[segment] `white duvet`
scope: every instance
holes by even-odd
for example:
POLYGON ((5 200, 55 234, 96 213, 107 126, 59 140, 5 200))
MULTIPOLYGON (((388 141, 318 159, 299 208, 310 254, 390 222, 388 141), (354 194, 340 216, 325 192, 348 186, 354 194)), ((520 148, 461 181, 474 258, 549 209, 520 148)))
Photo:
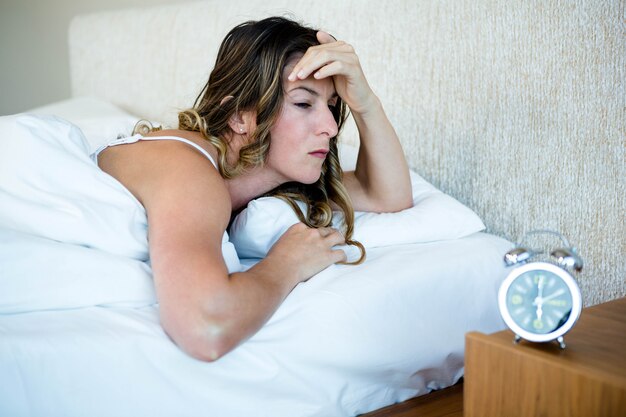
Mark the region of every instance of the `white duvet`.
MULTIPOLYGON (((146 306, 156 302, 148 259, 147 220, 144 208, 119 182, 99 169, 90 157, 90 146, 83 134, 76 126, 62 119, 51 116, 19 115, 0 117, 0 264, 5 272, 0 277, 0 313, 16 313, 37 310, 64 309, 96 305, 146 306)), ((225 234, 223 245, 224 256, 231 272, 241 268, 234 248, 225 234)))
MULTIPOLYGON (((89 158, 90 146, 78 128, 62 120, 38 116, 0 117, 0 368, 0 415, 14 416, 347 416, 359 414, 455 383, 463 372, 464 333, 471 330, 492 332, 502 328, 496 301, 497 287, 505 274, 500 260, 510 243, 488 234, 466 230, 463 237, 424 235, 414 243, 394 244, 389 237, 369 246, 367 262, 358 266, 335 265, 296 287, 270 320, 256 335, 215 363, 202 363, 187 356, 170 341, 159 325, 158 309, 151 280, 143 209, 123 186, 97 168, 89 158)), ((240 241, 248 241, 257 224, 251 210, 240 219, 243 226, 233 232, 240 241)), ((225 235, 222 249, 231 269, 241 268, 234 248, 225 235)), ((423 209, 403 215, 423 221, 430 210, 423 209)), ((363 238, 375 229, 363 223, 363 238)), ((461 213, 455 230, 441 230, 459 235, 461 213)), ((271 236, 260 240, 257 247, 267 246, 271 236)), ((436 193, 432 190, 428 200, 433 206, 436 193)), ((379 218, 371 224, 384 224, 390 220, 379 218)), ((244 267, 256 260, 241 259, 244 267)))

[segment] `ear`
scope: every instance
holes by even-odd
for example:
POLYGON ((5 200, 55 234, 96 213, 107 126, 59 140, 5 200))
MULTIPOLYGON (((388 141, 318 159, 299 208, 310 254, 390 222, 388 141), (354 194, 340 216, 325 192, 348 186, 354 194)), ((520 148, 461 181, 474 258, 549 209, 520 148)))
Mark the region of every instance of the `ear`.
MULTIPOLYGON (((230 116, 228 123, 232 131, 237 134, 242 134, 245 129, 243 121, 241 114, 236 113, 230 116)), ((222 106, 233 98, 232 94, 223 98, 220 102, 220 106, 222 106)))
POLYGON ((235 134, 240 135, 245 135, 256 129, 256 116, 255 112, 251 111, 241 111, 230 116, 228 123, 231 129, 235 134))
POLYGON ((225 96, 220 102, 220 106, 224 105, 227 102, 232 99, 233 99, 233 96, 229 95, 230 96, 225 96))

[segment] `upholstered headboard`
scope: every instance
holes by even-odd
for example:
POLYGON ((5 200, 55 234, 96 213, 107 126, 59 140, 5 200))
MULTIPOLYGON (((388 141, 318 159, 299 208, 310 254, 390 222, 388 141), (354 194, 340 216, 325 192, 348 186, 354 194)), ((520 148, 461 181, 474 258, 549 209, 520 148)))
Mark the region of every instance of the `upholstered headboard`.
MULTIPOLYGON (((537 228, 559 229, 577 245, 587 264, 579 280, 587 306, 626 295, 626 197, 626 79, 624 2, 574 0, 566 4, 535 1, 386 1, 270 0, 235 0, 228 2, 212 0, 192 3, 78 16, 71 24, 69 35, 72 95, 101 97, 139 116, 175 125, 177 110, 190 106, 208 77, 219 43, 229 29, 246 20, 285 13, 354 44, 373 89, 378 93, 401 138, 411 166, 434 184, 474 209, 483 218, 490 232, 515 240, 525 231, 537 228)), ((357 142, 355 129, 349 126, 344 135, 347 141, 357 142)))

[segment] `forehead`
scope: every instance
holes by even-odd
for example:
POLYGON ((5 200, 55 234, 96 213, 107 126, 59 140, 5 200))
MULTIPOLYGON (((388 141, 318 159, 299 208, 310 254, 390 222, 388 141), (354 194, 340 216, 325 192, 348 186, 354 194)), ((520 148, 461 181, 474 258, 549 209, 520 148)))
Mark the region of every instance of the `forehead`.
POLYGON ((303 55, 304 54, 298 53, 291 56, 288 60, 283 70, 283 87, 285 92, 288 93, 292 91, 307 91, 316 93, 321 96, 329 99, 335 97, 336 93, 332 76, 319 80, 314 78, 312 74, 310 76, 303 80, 298 79, 294 81, 288 80, 288 76, 303 55))

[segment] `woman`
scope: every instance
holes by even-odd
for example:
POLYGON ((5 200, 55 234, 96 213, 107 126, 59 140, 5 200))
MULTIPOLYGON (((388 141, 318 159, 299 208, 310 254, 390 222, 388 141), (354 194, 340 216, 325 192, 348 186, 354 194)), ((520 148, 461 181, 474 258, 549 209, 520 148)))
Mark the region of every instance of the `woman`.
POLYGON ((367 83, 356 55, 350 45, 282 17, 240 24, 228 34, 221 45, 214 70, 192 109, 179 113, 179 129, 146 133, 143 139, 172 138, 186 140, 141 140, 122 146, 108 146, 99 156, 99 166, 127 187, 147 210, 150 253, 162 324, 166 332, 184 351, 201 360, 216 360, 256 332, 269 318, 296 285, 334 263, 345 261, 345 253, 332 247, 351 241, 353 209, 365 211, 397 211, 412 206, 408 169, 399 141, 378 100, 367 83), (252 199, 267 192, 291 201, 296 197, 308 203, 309 210, 302 222, 290 228, 273 247, 266 258, 247 271, 229 273, 221 253, 222 238, 232 214, 245 206, 252 199), (346 105, 350 108, 359 129, 361 142, 356 171, 342 174, 338 164, 336 137, 346 115, 346 105), (330 227, 331 204, 344 212, 346 220, 345 236, 330 227), (208 163, 207 157, 218 164, 208 163))

